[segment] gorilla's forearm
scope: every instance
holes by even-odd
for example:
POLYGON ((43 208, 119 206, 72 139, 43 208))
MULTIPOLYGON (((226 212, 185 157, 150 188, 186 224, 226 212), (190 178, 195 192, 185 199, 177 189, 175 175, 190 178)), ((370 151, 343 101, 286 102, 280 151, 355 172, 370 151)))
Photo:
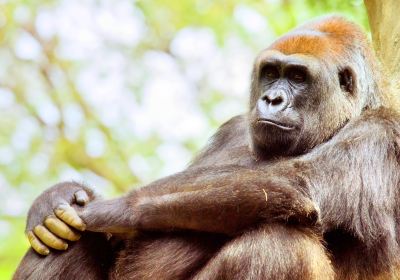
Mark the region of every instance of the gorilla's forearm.
POLYGON ((220 177, 216 181, 200 182, 196 185, 197 190, 186 191, 158 196, 142 196, 133 204, 133 209, 137 209, 139 214, 137 228, 145 230, 156 230, 185 229, 209 232, 235 234, 249 227, 265 222, 298 222, 313 225, 317 222, 318 216, 315 206, 307 196, 294 186, 298 185, 296 181, 285 177, 276 177, 271 173, 265 172, 260 176, 262 171, 238 168, 234 173, 220 177))
MULTIPOLYGON (((210 176, 210 170, 206 169, 199 170, 194 181, 180 182, 179 188, 175 184, 183 178, 188 179, 186 171, 156 182, 149 186, 135 191, 124 197, 112 200, 94 202, 86 206, 81 216, 87 225, 87 229, 93 231, 118 232, 128 232, 134 230, 174 230, 178 229, 230 234, 234 234, 258 223, 267 222, 290 221, 314 226, 319 218, 314 203, 298 188, 294 187, 300 185, 295 176, 278 177, 261 169, 252 169, 235 166, 228 167, 216 167, 213 171, 214 176, 210 176), (170 192, 173 187, 176 192, 170 192), (162 190, 166 193, 161 193, 157 190, 162 190)), ((193 170, 187 170, 191 174, 193 178, 193 170)))

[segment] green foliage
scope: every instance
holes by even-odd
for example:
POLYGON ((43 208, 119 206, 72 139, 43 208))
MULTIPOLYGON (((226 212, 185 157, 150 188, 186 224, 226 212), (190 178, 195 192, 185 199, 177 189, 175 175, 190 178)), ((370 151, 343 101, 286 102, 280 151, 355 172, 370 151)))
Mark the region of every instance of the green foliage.
POLYGON ((141 0, 137 1, 77 0, 6 0, 0 2, 0 192, 3 201, 0 206, 0 279, 9 279, 28 245, 23 234, 26 213, 33 199, 47 187, 61 180, 79 180, 95 186, 104 196, 112 196, 183 168, 193 155, 221 123, 230 117, 246 110, 249 75, 252 61, 256 54, 277 36, 311 18, 329 13, 342 13, 367 28, 368 24, 365 9, 361 1, 341 1, 247 0, 243 1, 223 0, 141 0))

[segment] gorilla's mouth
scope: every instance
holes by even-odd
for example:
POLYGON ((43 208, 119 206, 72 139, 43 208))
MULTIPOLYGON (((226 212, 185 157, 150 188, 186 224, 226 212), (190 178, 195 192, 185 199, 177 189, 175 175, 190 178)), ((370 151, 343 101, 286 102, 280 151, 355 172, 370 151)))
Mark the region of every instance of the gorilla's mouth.
POLYGON ((258 121, 256 122, 268 125, 271 125, 283 130, 290 131, 295 129, 295 126, 282 123, 275 120, 268 119, 264 118, 260 118, 256 120, 258 121))

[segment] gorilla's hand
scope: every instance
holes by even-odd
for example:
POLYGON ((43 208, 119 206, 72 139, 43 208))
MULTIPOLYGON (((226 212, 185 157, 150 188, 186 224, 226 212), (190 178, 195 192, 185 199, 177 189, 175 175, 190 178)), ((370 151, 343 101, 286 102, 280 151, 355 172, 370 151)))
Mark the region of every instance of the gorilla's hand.
POLYGON ((50 252, 49 248, 60 250, 65 250, 69 247, 66 241, 76 241, 80 238, 80 234, 75 230, 84 231, 86 227, 83 221, 76 213, 75 209, 83 208, 89 202, 97 198, 93 191, 87 187, 74 182, 63 182, 55 185, 44 192, 34 201, 28 213, 26 229, 26 234, 33 249, 38 253, 42 255, 48 255, 50 252))

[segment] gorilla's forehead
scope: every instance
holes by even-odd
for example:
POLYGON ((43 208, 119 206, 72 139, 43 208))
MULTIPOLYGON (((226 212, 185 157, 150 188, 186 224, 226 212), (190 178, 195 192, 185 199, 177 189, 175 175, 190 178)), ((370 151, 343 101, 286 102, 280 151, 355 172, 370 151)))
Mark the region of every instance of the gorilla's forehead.
POLYGON ((272 49, 277 50, 286 55, 299 54, 311 55, 320 59, 325 58, 331 55, 341 52, 341 45, 336 41, 340 38, 336 38, 331 34, 319 31, 320 30, 304 29, 298 29, 291 32, 281 37, 274 42, 268 49, 272 49))

